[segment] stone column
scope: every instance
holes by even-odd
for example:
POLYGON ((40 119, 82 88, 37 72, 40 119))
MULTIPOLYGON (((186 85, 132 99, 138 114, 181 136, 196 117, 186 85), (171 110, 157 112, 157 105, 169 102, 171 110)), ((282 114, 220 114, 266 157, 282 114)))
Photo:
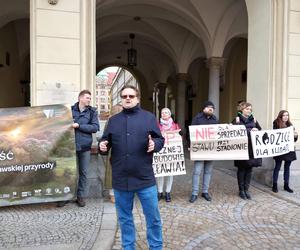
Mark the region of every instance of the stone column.
POLYGON ((160 113, 161 109, 165 107, 166 99, 165 101, 166 97, 166 90, 167 84, 165 83, 159 83, 157 86, 158 90, 159 88, 158 102, 159 104, 158 109, 160 113))
MULTIPOLYGON (((90 89, 95 97, 95 77, 96 73, 95 60, 96 51, 95 46, 95 22, 96 0, 83 1, 79 0, 59 0, 55 1, 41 0, 30 0, 30 19, 31 79, 31 105, 43 105, 64 103, 68 104, 72 104, 77 101, 79 91, 83 89, 90 89)), ((88 178, 88 193, 90 197, 102 197, 102 180, 104 176, 104 167, 100 156, 93 153, 98 151, 95 149, 96 141, 94 140, 89 171, 88 178)))
POLYGON ((176 119, 181 128, 183 132, 184 134, 185 132, 185 112, 186 92, 186 86, 189 78, 188 74, 180 73, 178 73, 176 77, 177 83, 177 94, 176 113, 176 119))
POLYGON ((66 103, 73 104, 77 99, 78 92, 82 89, 89 89, 94 92, 95 65, 95 11, 96 7, 95 0, 86 1, 74 0, 65 0, 51 1, 55 4, 50 4, 48 0, 30 0, 30 25, 31 31, 30 35, 31 63, 31 105, 42 105, 58 103, 66 103))
POLYGON ((209 87, 208 100, 212 101, 214 104, 216 109, 215 110, 215 114, 219 119, 219 106, 220 86, 220 69, 224 62, 223 58, 212 57, 207 60, 207 65, 209 69, 209 87))
POLYGON ((152 95, 153 97, 152 96, 153 102, 153 112, 157 119, 159 118, 159 98, 158 100, 159 92, 158 83, 155 83, 153 89, 152 95))

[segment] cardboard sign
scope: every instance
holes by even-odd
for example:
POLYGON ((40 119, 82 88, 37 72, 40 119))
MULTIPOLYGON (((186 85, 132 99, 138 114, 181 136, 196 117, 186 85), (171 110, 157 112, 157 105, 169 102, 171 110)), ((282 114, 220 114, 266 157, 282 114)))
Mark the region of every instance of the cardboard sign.
POLYGON ((153 168, 155 177, 167 176, 180 175, 186 174, 184 157, 184 153, 182 141, 182 137, 179 135, 178 131, 166 131, 168 132, 161 132, 165 139, 165 143, 163 147, 160 152, 153 154, 153 168))
POLYGON ((251 137, 253 150, 254 158, 263 158, 276 156, 280 155, 285 154, 291 151, 294 151, 294 134, 293 125, 287 128, 270 130, 256 131, 251 132, 251 137))
POLYGON ((245 126, 239 125, 216 124, 214 125, 195 125, 189 126, 190 138, 191 143, 190 148, 190 154, 191 160, 245 160, 249 159, 248 152, 248 143, 247 132, 245 126))

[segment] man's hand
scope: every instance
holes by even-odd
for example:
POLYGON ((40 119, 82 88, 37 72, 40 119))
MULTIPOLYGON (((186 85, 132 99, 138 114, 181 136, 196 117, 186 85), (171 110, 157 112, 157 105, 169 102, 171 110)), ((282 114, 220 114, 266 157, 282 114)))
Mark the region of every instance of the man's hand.
POLYGON ((99 147, 100 151, 105 152, 107 152, 107 147, 108 141, 102 141, 101 143, 100 141, 99 147))
POLYGON ((72 126, 74 129, 79 128, 79 124, 77 123, 73 123, 72 126))
POLYGON ((148 138, 148 148, 147 152, 152 152, 154 149, 155 144, 153 140, 152 139, 151 135, 149 135, 148 138))

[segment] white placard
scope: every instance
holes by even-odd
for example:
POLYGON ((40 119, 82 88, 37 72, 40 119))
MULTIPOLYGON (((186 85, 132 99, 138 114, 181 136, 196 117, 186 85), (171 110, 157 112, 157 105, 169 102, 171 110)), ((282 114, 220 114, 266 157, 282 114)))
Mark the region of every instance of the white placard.
POLYGON ((294 151, 294 134, 293 125, 287 128, 270 130, 256 131, 251 132, 251 137, 253 150, 254 158, 263 158, 276 156, 280 155, 285 154, 291 151, 294 151))
POLYGON ((153 154, 153 168, 155 177, 168 176, 178 175, 182 175, 186 174, 183 145, 182 142, 182 138, 179 134, 177 129, 177 131, 170 131, 162 132, 163 137, 165 138, 165 142, 164 146, 160 152, 153 154))
POLYGON ((249 159, 248 150, 248 143, 247 132, 245 126, 241 125, 217 124, 210 125, 195 125, 189 126, 190 138, 191 145, 190 146, 190 154, 191 160, 245 160, 249 159))

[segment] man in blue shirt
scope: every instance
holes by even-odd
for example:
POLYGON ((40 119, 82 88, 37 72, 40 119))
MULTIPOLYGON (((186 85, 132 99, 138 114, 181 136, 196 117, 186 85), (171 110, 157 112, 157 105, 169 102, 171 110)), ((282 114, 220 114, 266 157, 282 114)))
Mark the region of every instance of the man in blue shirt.
POLYGON ((140 93, 136 87, 128 85, 123 87, 120 92, 122 103, 123 111, 113 116, 109 119, 107 127, 103 135, 99 146, 100 152, 105 153, 111 148, 112 181, 115 197, 115 203, 122 236, 122 245, 125 250, 135 249, 135 230, 132 211, 133 209, 134 195, 137 194, 142 205, 147 225, 147 238, 150 249, 154 249, 161 250, 163 246, 162 237, 162 228, 158 204, 156 183, 153 170, 152 163, 153 152, 158 152, 164 146, 164 139, 162 136, 155 117, 152 113, 142 110, 139 105, 140 93))

